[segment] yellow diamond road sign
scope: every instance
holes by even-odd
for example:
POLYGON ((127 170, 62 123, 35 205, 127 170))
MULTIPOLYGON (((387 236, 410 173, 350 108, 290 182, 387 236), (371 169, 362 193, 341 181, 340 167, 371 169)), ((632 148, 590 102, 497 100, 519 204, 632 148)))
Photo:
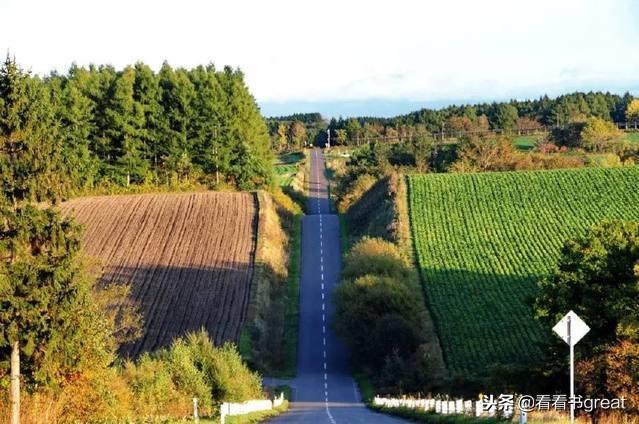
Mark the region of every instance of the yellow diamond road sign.
POLYGON ((571 310, 553 327, 553 331, 567 343, 571 346, 576 345, 590 330, 587 324, 575 313, 571 310))

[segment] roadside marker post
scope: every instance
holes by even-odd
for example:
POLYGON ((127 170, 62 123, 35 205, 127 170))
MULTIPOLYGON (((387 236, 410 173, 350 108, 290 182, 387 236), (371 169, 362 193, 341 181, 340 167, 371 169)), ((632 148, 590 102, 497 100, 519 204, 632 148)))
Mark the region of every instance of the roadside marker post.
POLYGON ((574 347, 590 330, 587 324, 575 313, 571 310, 553 327, 553 331, 569 345, 570 353, 570 409, 571 423, 574 423, 575 406, 574 399, 574 347))
POLYGON ((195 397, 193 399, 193 414, 194 420, 195 422, 199 422, 198 400, 198 399, 199 398, 195 397))

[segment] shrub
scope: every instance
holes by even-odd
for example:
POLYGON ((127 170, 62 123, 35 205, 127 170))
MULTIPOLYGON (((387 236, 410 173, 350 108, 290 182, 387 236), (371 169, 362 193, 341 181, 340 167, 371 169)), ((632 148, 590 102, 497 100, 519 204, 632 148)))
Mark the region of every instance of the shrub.
POLYGON ((345 258, 345 262, 342 274, 345 279, 353 279, 371 274, 390 277, 401 281, 409 278, 409 271, 408 266, 402 257, 398 247, 392 243, 382 239, 365 237, 352 248, 345 258))
POLYGON ((214 401, 241 401, 252 399, 262 398, 263 394, 260 376, 247 368, 237 350, 233 344, 227 343, 220 347, 215 347, 204 331, 188 335, 187 342, 192 350, 193 357, 198 359, 200 368, 205 376, 206 381, 211 388, 214 401))
POLYGON ((598 152, 602 151, 621 138, 622 133, 613 122, 594 117, 588 119, 580 134, 583 147, 589 150, 598 152))
MULTIPOLYGON (((404 333, 396 342, 403 338, 411 339, 410 344, 417 344, 412 340, 418 338, 419 318, 420 309, 412 292, 408 287, 392 277, 373 275, 367 275, 344 283, 337 288, 335 298, 336 307, 335 318, 336 331, 341 335, 352 348, 354 356, 361 360, 363 364, 378 366, 383 362, 388 346, 384 344, 383 335, 387 335, 388 323, 392 320, 396 326, 401 326, 404 333), (377 331, 383 332, 378 335, 377 331)), ((402 346, 402 350, 408 350, 410 346, 402 346)))
POLYGON ((155 358, 148 354, 144 354, 136 363, 129 362, 124 366, 123 376, 133 391, 135 400, 134 409, 137 416, 144 419, 162 417, 173 415, 184 415, 188 413, 188 409, 191 399, 187 396, 181 397, 174 382, 167 362, 155 358))

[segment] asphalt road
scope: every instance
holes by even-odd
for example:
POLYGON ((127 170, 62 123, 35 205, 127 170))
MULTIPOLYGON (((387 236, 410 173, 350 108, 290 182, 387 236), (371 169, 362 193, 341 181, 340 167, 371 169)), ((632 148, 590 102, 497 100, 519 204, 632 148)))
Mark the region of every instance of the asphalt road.
POLYGON ((327 181, 324 174, 324 158, 321 149, 314 149, 312 153, 308 215, 302 220, 302 253, 300 295, 300 311, 297 378, 286 383, 293 388, 293 396, 290 411, 268 422, 277 423, 326 423, 330 424, 359 423, 385 424, 406 422, 389 416, 372 412, 363 405, 356 385, 350 373, 348 351, 331 330, 331 319, 333 310, 332 293, 339 281, 341 261, 340 246, 340 232, 338 216, 330 213, 327 181))

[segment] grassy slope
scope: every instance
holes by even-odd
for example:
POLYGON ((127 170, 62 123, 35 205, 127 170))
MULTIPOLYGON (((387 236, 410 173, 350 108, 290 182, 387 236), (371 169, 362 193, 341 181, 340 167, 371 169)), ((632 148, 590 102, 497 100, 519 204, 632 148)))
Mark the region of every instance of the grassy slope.
MULTIPOLYGON (((397 244, 402 252, 409 260, 413 260, 410 230, 406 200, 406 187, 402 176, 394 175, 380 180, 357 201, 351 205, 344 217, 343 222, 346 226, 346 230, 342 235, 346 242, 346 246, 350 246, 365 236, 380 237, 397 244)), ((428 311, 424 309, 424 324, 425 336, 433 345, 433 375, 437 378, 445 378, 447 373, 437 335, 431 316, 428 311)), ((422 292, 417 286, 418 277, 414 276, 415 290, 422 292)))
POLYGON ((639 167, 626 168, 590 169, 505 173, 416 175, 408 177, 411 222, 422 278, 450 370, 455 373, 466 373, 480 370, 490 363, 518 364, 535 359, 539 352, 533 343, 546 337, 550 330, 540 328, 532 318, 532 311, 525 303, 526 297, 535 294, 537 280, 550 271, 558 258, 560 247, 566 239, 581 233, 592 224, 607 218, 639 219, 639 167))
POLYGON ((301 208, 281 192, 268 193, 260 191, 256 193, 259 207, 259 213, 255 269, 251 290, 251 295, 246 323, 240 338, 240 352, 246 361, 261 372, 273 377, 294 377, 296 368, 297 326, 299 293, 299 274, 300 224, 301 208))

